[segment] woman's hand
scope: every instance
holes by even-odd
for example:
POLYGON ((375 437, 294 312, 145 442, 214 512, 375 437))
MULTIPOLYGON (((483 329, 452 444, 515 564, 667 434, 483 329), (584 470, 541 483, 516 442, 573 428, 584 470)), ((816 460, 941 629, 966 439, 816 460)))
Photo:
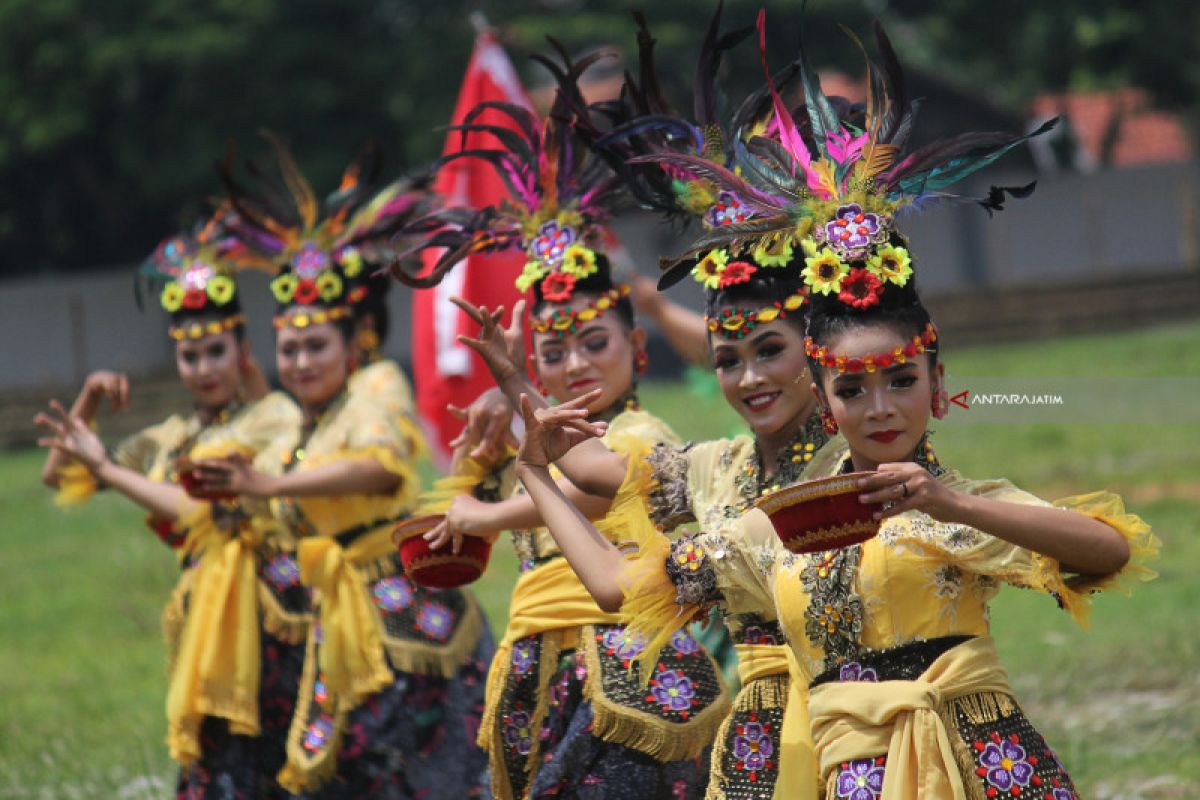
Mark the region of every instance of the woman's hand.
POLYGON ((94 476, 108 460, 108 455, 101 440, 84 419, 76 415, 69 415, 58 400, 50 400, 51 413, 39 412, 34 419, 34 423, 48 430, 52 435, 39 438, 37 442, 39 446, 56 449, 84 464, 94 476))
POLYGON ((525 304, 523 298, 515 304, 509 326, 505 328, 498 324, 504 313, 503 305, 491 311, 485 306, 476 307, 462 298, 455 297, 450 300, 482 327, 478 339, 460 335, 458 340, 479 354, 498 384, 515 375, 521 374, 525 360, 524 340, 521 325, 525 304))
POLYGON ((126 374, 105 370, 99 370, 88 375, 81 393, 85 396, 93 409, 102 398, 107 400, 111 409, 116 413, 127 409, 130 395, 129 382, 126 374))
POLYGON ((881 519, 912 510, 922 511, 940 522, 956 522, 961 511, 961 495, 940 482, 924 468, 914 462, 880 463, 875 474, 859 480, 860 501, 867 504, 878 503, 890 504, 873 514, 875 519, 881 519))
POLYGON ((534 410, 527 395, 521 394, 521 410, 525 425, 525 432, 517 457, 518 466, 526 468, 544 468, 566 454, 571 448, 586 440, 603 436, 607 429, 607 423, 601 422, 592 423, 587 421, 587 406, 601 394, 602 389, 596 389, 575 399, 554 407, 534 410))
POLYGON ((470 457, 492 466, 504 458, 510 446, 516 448, 517 442, 510 429, 514 411, 508 400, 498 388, 492 388, 483 393, 465 409, 452 405, 447 406, 450 413, 467 423, 462 432, 448 444, 453 449, 466 451, 470 457))
POLYGON ((494 542, 500 532, 489 524, 490 504, 479 500, 472 496, 464 494, 457 497, 453 500, 442 521, 433 529, 423 536, 432 549, 439 549, 451 542, 453 554, 460 553, 463 536, 472 536, 494 542))
POLYGON ((202 499, 207 499, 215 496, 246 495, 254 497, 270 497, 275 494, 273 478, 254 469, 245 458, 238 456, 231 456, 226 458, 204 459, 192 461, 187 465, 192 474, 193 486, 189 487, 189 494, 202 499))

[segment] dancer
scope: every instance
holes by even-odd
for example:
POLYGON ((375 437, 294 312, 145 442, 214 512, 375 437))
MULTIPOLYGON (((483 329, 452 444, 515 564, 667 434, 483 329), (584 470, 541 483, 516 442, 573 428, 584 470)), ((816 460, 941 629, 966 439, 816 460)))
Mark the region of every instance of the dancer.
POLYGON ((257 528, 233 497, 212 501, 190 499, 179 484, 190 475, 187 459, 232 452, 248 457, 267 448, 276 436, 299 421, 299 410, 280 392, 263 395, 266 387, 244 340, 245 322, 231 269, 253 263, 255 258, 223 229, 230 216, 225 208, 194 232, 164 240, 142 270, 161 286, 161 304, 171 317, 169 332, 181 381, 195 398, 195 413, 173 416, 128 438, 110 455, 91 426, 101 395, 118 411, 128 402, 129 386, 124 376, 104 371, 90 376, 70 415, 54 402, 55 418, 39 414, 37 422, 53 430, 45 476, 67 502, 82 502, 97 486, 116 489, 148 510, 148 525, 171 547, 178 548, 182 574, 162 617, 169 658, 168 741, 172 757, 180 763, 179 797, 275 797, 284 794, 273 778, 283 762, 284 741, 300 670, 307 597, 291 593, 259 608, 258 596, 272 596, 267 566, 295 565, 286 549, 279 549, 270 534, 257 528))
MULTIPOLYGON (((1083 622, 1091 593, 1153 574, 1140 563, 1156 551, 1158 543, 1142 520, 1125 512, 1119 498, 1104 491, 1047 504, 1001 480, 970 481, 939 464, 927 440, 928 417, 945 411, 937 331, 916 294, 911 254, 894 225, 897 210, 998 157, 1022 138, 978 134, 936 143, 901 160, 897 135, 908 128, 898 68, 880 30, 886 74, 870 67, 874 95, 859 139, 834 116, 815 81, 802 74, 813 130, 824 129, 824 141, 807 142, 780 112, 784 146, 778 162, 812 193, 771 174, 793 202, 771 208, 756 202, 759 234, 804 249, 813 304, 805 345, 827 426, 845 434, 850 453, 808 477, 865 469, 875 474, 857 480, 863 504, 889 503, 874 514, 884 522, 874 539, 832 551, 795 556, 785 550, 765 514, 748 511, 739 536, 705 533, 672 543, 647 529, 639 556, 628 562, 567 504, 543 466, 583 438, 598 433, 574 405, 536 412, 525 402, 526 433, 517 469, 580 578, 606 607, 621 603, 635 630, 653 631, 712 602, 749 609, 775 605, 801 674, 810 684, 810 717, 826 797, 1077 797, 1070 778, 1015 702, 988 635, 987 602, 1004 582, 1044 591, 1083 622)), ((755 188, 732 175, 721 177, 727 188, 754 196, 755 188)), ((615 503, 634 502, 639 464, 615 503)))
MULTIPOLYGON (((475 441, 467 436, 459 446, 459 475, 440 484, 430 502, 442 499, 447 520, 427 536, 432 544, 457 546, 461 535, 489 537, 508 529, 521 562, 521 576, 512 595, 509 625, 489 674, 488 704, 480 741, 489 754, 493 793, 499 798, 582 798, 701 797, 706 774, 697 757, 707 746, 729 703, 715 663, 684 629, 672 631, 647 675, 653 686, 647 691, 626 666, 645 649, 643 640, 627 636, 614 615, 599 609, 569 569, 528 498, 516 492, 510 462, 467 457, 475 441)), ((530 255, 517 287, 532 292, 532 362, 545 394, 568 401, 596 388, 586 409, 590 419, 605 420, 615 436, 649 442, 678 442, 667 426, 639 406, 635 383, 646 365, 644 331, 635 325, 627 286, 612 281, 600 226, 615 200, 616 180, 581 142, 561 100, 545 121, 512 106, 499 106, 525 134, 504 133, 505 149, 463 154, 487 157, 509 183, 513 204, 472 213, 445 215, 429 244, 450 247, 426 285, 459 260, 465 248, 477 253, 519 246, 530 255), (506 167, 520 164, 520 178, 513 178, 506 167)), ((512 372, 523 371, 524 301, 519 301, 507 331, 498 329, 499 312, 458 304, 484 327, 483 340, 466 341, 474 347, 498 342, 516 362, 512 372)), ((590 497, 564 480, 564 488, 591 516, 604 517, 609 500, 590 497)), ((562 75, 570 87, 582 68, 569 65, 562 75)), ((615 538, 620 538, 620 521, 613 521, 615 538)))
POLYGON ((282 382, 299 401, 305 419, 252 464, 227 459, 198 462, 204 490, 221 489, 269 501, 271 514, 296 537, 299 569, 278 578, 313 592, 314 618, 281 783, 304 798, 465 798, 482 792, 485 757, 473 744, 482 708, 486 664, 494 646, 477 600, 462 590, 435 591, 413 584, 404 575, 390 540, 392 526, 412 510, 420 488, 413 453, 416 430, 401 430, 394 410, 372 393, 349 391, 356 358, 354 317, 348 298, 356 269, 376 268, 395 254, 383 245, 411 217, 428 210, 429 197, 401 181, 379 190, 359 182, 360 168, 352 166, 320 216, 311 190, 281 143, 271 137, 283 183, 262 176, 254 185, 241 184, 228 160, 221 170, 244 226, 242 235, 282 267, 271 288, 280 306, 275 319, 277 364, 282 382))

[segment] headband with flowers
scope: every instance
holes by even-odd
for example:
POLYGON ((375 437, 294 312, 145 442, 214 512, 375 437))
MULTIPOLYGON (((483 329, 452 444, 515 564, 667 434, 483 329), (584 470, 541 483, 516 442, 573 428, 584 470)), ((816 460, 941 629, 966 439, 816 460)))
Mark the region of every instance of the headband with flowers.
POLYGON ((279 176, 272 180, 262 169, 256 170, 254 184, 242 184, 233 175, 233 152, 231 147, 219 170, 238 215, 237 235, 267 262, 274 273, 270 288, 278 306, 321 306, 328 311, 283 315, 275 319, 298 327, 350 316, 350 309, 367 298, 370 273, 396 260, 404 244, 402 234, 409 222, 429 212, 434 201, 425 177, 398 180, 376 190, 380 167, 376 149, 372 144, 345 171, 338 189, 327 197, 321 210, 310 184, 299 170, 286 146, 274 134, 263 132, 272 149, 279 176))
POLYGON ((234 276, 236 270, 260 263, 256 255, 228 231, 233 215, 228 206, 220 205, 208 219, 199 222, 192 231, 175 235, 161 241, 139 270, 140 276, 154 284, 162 283, 158 293, 160 306, 174 318, 168 332, 172 340, 196 339, 236 328, 246 323, 237 300, 237 288, 234 276), (204 321, 187 318, 201 315, 210 312, 218 318, 204 321))
MULTIPOLYGON (((679 180, 698 188, 678 189, 680 195, 701 195, 715 199, 704 215, 705 231, 684 254, 663 260, 666 271, 659 287, 669 285, 690 271, 697 281, 713 290, 735 285, 754 273, 796 263, 810 295, 833 296, 849 310, 863 310, 878 304, 888 286, 905 287, 913 274, 911 254, 895 226, 896 215, 907 209, 966 199, 943 190, 989 164, 1019 144, 1052 128, 1053 119, 1030 134, 966 133, 901 154, 913 123, 914 104, 910 101, 901 67, 880 24, 874 26, 883 68, 866 59, 869 93, 865 109, 825 95, 802 50, 796 64, 772 78, 765 55, 765 12, 760 12, 757 23, 760 54, 767 85, 744 103, 729 141, 730 153, 723 164, 703 153, 666 149, 633 157, 633 164, 655 164, 679 180), (787 110, 777 88, 798 76, 806 100, 803 112, 797 119, 787 110)), ((1018 188, 995 187, 979 203, 990 212, 1002 209, 1005 196, 1024 197, 1032 191, 1033 185, 1018 188)), ((860 51, 863 45, 850 33, 860 51)))
MULTIPOLYGON (((430 272, 419 276, 394 268, 393 273, 400 282, 419 289, 437 285, 454 266, 470 255, 519 249, 528 257, 515 285, 523 292, 533 291, 538 298, 556 304, 570 302, 581 281, 605 293, 612 285, 603 244, 603 223, 610 217, 622 183, 599 155, 589 149, 579 131, 593 111, 586 106, 576 84, 582 72, 604 54, 594 54, 573 64, 559 45, 552 41, 563 61, 563 65, 535 55, 557 78, 561 90, 548 116, 543 119, 520 105, 486 101, 467 113, 463 123, 451 129, 462 132, 464 149, 446 155, 441 164, 463 157, 482 159, 491 165, 504 183, 510 196, 501 203, 478 210, 446 207, 421 221, 427 236, 417 249, 446 248, 430 272), (495 147, 465 149, 468 133, 485 133, 495 138, 495 147), (477 122, 488 111, 498 112, 512 121, 510 126, 477 122)), ((605 310, 593 303, 589 308, 601 314, 605 310)))

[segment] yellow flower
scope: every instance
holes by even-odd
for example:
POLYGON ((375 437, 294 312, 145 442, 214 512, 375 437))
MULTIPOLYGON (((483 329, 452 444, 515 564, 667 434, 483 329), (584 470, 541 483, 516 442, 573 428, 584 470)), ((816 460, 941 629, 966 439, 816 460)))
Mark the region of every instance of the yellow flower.
POLYGON ((827 294, 841 292, 841 282, 849 273, 849 268, 832 250, 826 249, 816 255, 805 259, 806 266, 802 273, 805 282, 813 291, 827 294))
POLYGON ((728 261, 728 252, 723 249, 714 249, 697 262, 691 273, 697 282, 701 283, 705 288, 714 290, 719 287, 720 277, 728 261))
POLYGON ((782 267, 790 263, 794 251, 790 240, 781 236, 775 236, 760 242, 754 249, 752 255, 755 262, 762 267, 782 267))
POLYGON ((561 270, 579 279, 583 279, 597 271, 596 255, 594 251, 579 244, 568 246, 565 252, 561 264, 561 270))
POLYGON ((338 260, 346 277, 350 278, 354 278, 361 272, 363 265, 363 259, 359 250, 352 247, 346 247, 339 254, 338 260))
POLYGON ((182 303, 185 292, 182 286, 173 281, 165 285, 160 296, 160 301, 163 309, 171 313, 177 312, 182 307, 182 303))
POLYGON ((909 278, 913 273, 910 256, 905 248, 886 244, 876 249, 875 253, 868 261, 867 267, 869 271, 882 281, 892 283, 898 286, 905 286, 909 278))
POLYGON ((525 292, 529 290, 533 285, 545 275, 545 269, 541 262, 530 260, 525 265, 522 272, 516 281, 516 286, 520 291, 525 292))
POLYGON ((228 303, 233 299, 236 288, 234 281, 231 277, 224 275, 216 275, 209 280, 206 287, 207 294, 212 301, 218 305, 224 305, 228 303))
POLYGON ((282 305, 290 303, 294 297, 298 281, 297 277, 292 272, 278 276, 270 282, 271 290, 277 302, 282 305))
POLYGON ((327 303, 335 301, 341 295, 343 287, 343 282, 339 276, 335 273, 330 271, 322 273, 316 280, 317 289, 322 300, 327 303))

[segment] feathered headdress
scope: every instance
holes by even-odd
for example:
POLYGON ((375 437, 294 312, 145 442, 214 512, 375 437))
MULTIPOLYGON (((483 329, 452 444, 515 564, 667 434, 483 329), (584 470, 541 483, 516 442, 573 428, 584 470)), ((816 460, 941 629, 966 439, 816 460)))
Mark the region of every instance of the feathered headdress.
POLYGON ((240 269, 263 265, 258 256, 230 232, 234 214, 228 204, 220 204, 208 219, 197 222, 193 229, 164 239, 139 268, 137 288, 140 305, 142 279, 155 286, 160 285, 159 304, 174 318, 168 333, 173 340, 193 339, 235 328, 245 323, 238 300, 234 273, 240 269), (186 318, 202 316, 216 317, 204 321, 186 318))
MULTIPOLYGON (((905 155, 903 150, 913 124, 916 104, 909 98, 903 72, 882 26, 876 23, 875 31, 883 67, 870 61, 856 36, 846 31, 866 60, 870 86, 865 111, 825 96, 802 48, 797 72, 806 100, 799 121, 787 110, 766 64, 764 11, 756 22, 770 112, 764 117, 743 116, 731 136, 732 160, 723 165, 696 153, 664 153, 639 156, 633 162, 657 164, 704 184, 707 192, 716 192, 718 201, 705 217, 706 230, 685 253, 662 261, 666 273, 659 285, 670 285, 690 269, 697 280, 712 288, 727 282, 726 274, 732 267, 738 280, 747 272, 784 266, 803 256, 802 275, 810 293, 834 294, 849 306, 862 309, 878 302, 879 294, 888 283, 903 286, 912 272, 910 258, 893 220, 903 209, 965 199, 945 191, 949 186, 988 165, 1019 144, 1052 128, 1053 120, 1026 137, 1004 133, 966 133, 930 144, 905 155)), ((1018 197, 1031 193, 1032 185, 1015 189, 995 187, 981 203, 990 210, 1001 208, 1006 193, 1018 197)))
MULTIPOLYGON (((577 283, 599 273, 607 274, 607 259, 603 251, 603 224, 610 216, 622 184, 602 158, 586 146, 577 128, 583 122, 561 93, 545 120, 519 105, 492 101, 479 104, 466 115, 463 124, 450 128, 463 134, 463 149, 445 156, 442 163, 461 158, 478 158, 490 163, 504 183, 510 196, 502 203, 481 209, 449 208, 434 213, 421 222, 428 234, 418 248, 447 248, 427 276, 417 276, 395 268, 392 272, 401 282, 420 289, 436 285, 454 265, 470 255, 522 248, 528 259, 515 285, 523 292, 533 289, 538 298, 557 303, 570 301, 577 283), (495 138, 495 146, 465 150, 468 133, 483 133, 495 138), (504 115, 517 128, 477 122, 488 109, 504 115)), ((560 45, 551 40, 563 60, 563 67, 538 55, 534 57, 554 73, 560 84, 575 87, 581 73, 604 54, 593 54, 573 64, 560 45)), ((573 97, 583 103, 577 87, 573 97)))
MULTIPOLYGON (((377 189, 380 166, 377 150, 372 144, 345 170, 337 190, 327 197, 322 208, 309 182, 299 170, 287 147, 275 134, 262 133, 272 148, 277 176, 253 161, 248 165, 249 183, 239 180, 234 173, 234 152, 231 145, 218 169, 237 215, 236 235, 270 265, 272 291, 279 306, 322 306, 313 313, 331 319, 349 316, 352 306, 367 298, 369 274, 393 262, 405 243, 397 237, 409 223, 431 211, 435 197, 428 191, 428 176, 401 179, 377 189)), ((317 317, 303 316, 306 325, 317 317)))

